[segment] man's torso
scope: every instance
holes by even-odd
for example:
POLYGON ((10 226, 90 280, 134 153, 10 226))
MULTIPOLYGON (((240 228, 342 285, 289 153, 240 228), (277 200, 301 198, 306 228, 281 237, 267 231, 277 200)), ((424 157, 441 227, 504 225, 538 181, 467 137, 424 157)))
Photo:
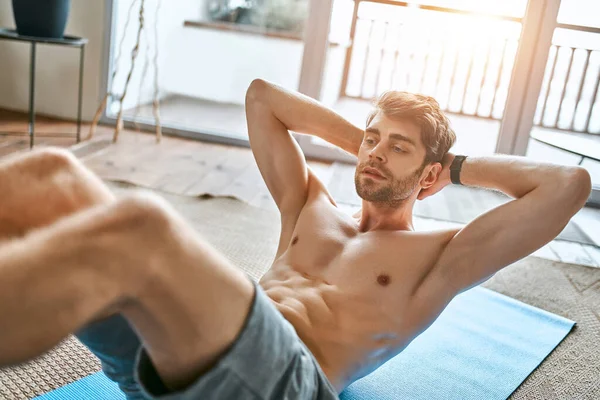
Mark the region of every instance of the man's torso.
POLYGON ((388 231, 359 232, 357 221, 337 208, 319 182, 313 180, 306 205, 295 221, 289 222, 290 226, 282 226, 281 247, 271 269, 262 277, 260 284, 282 314, 295 328, 299 336, 311 350, 334 386, 340 390, 351 382, 369 373, 401 351, 438 316, 439 312, 427 307, 427 301, 415 301, 413 294, 430 270, 448 241, 456 234, 457 228, 432 232, 388 231))

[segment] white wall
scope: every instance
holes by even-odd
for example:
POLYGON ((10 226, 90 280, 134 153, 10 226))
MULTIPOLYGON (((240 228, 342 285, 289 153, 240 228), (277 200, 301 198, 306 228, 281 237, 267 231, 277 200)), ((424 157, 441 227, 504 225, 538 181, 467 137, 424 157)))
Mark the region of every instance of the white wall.
MULTIPOLYGON (((159 88, 162 95, 176 93, 242 105, 246 88, 252 79, 259 77, 271 80, 295 90, 298 84, 303 46, 302 42, 219 31, 183 27, 184 20, 203 20, 205 8, 202 0, 178 0, 173 3, 163 0, 159 22, 159 88)), ((60 46, 38 45, 36 79, 36 113, 74 120, 77 114, 79 52, 75 49, 60 46)), ((88 38, 84 66, 83 120, 92 120, 101 99, 102 73, 106 18, 106 0, 73 0, 66 33, 88 38)), ((30 48, 27 43, 0 40, 0 108, 27 111, 29 103, 29 62, 30 48)), ((142 101, 149 101, 153 94, 153 76, 152 65, 142 85, 142 63, 146 54, 142 45, 124 108, 136 106, 141 88, 142 101)), ((325 75, 323 99, 332 102, 339 89, 344 48, 331 48, 325 75)), ((137 12, 130 27, 114 88, 120 92, 128 71, 131 50, 137 28, 137 12)), ((113 5, 117 10, 115 45, 120 41, 127 11, 132 0, 116 0, 113 5)), ((11 0, 0 0, 0 26, 14 28, 11 0)), ((147 0, 147 23, 152 26, 155 16, 156 0, 147 0)))
MULTIPOLYGON (((250 82, 257 77, 272 81, 289 89, 298 90, 304 46, 303 41, 253 35, 241 32, 216 30, 208 27, 185 27, 181 24, 168 30, 168 39, 161 47, 162 53, 166 55, 161 66, 161 88, 163 92, 183 95, 232 104, 244 104, 245 93, 250 82)), ((327 56, 327 61, 322 82, 321 101, 331 106, 338 100, 354 2, 350 0, 335 0, 330 39, 343 45, 330 47, 327 56)), ((206 20, 205 15, 200 15, 199 20, 206 20)), ((204 0, 193 0, 200 3, 204 0)))
MULTIPOLYGON (((37 45, 36 79, 36 94, 35 101, 36 113, 68 119, 75 119, 77 115, 79 53, 77 49, 59 46, 37 45)), ((105 14, 107 0, 73 0, 65 34, 84 37, 89 40, 85 50, 84 71, 83 106, 82 113, 84 120, 91 120, 101 100, 104 61, 102 54, 108 36, 105 32, 106 19, 111 17, 105 14)), ((0 107, 18 111, 27 111, 29 106, 29 68, 30 46, 25 42, 0 41, 0 107)), ((163 0, 159 27, 159 86, 165 75, 169 73, 167 56, 167 49, 172 45, 172 30, 181 30, 185 19, 197 19, 203 16, 204 6, 200 0, 179 0, 175 3, 163 0)), ((134 21, 130 25, 114 88, 118 89, 123 87, 130 63, 131 53, 138 25, 137 14, 134 10, 134 21)), ((126 109, 137 104, 142 72, 142 64, 145 55, 143 47, 139 53, 125 105, 126 109)), ((127 12, 132 0, 114 0, 113 5, 116 11, 115 32, 115 46, 120 41, 127 12)), ((15 28, 12 10, 12 0, 0 0, 0 27, 15 28)), ((147 101, 153 97, 153 71, 151 67, 142 88, 142 100, 147 101)), ((152 26, 155 16, 156 0, 148 0, 146 15, 148 26, 152 26)), ((152 38, 154 32, 148 32, 152 38)))
MULTIPOLYGON (((75 119, 77 115, 79 53, 77 49, 59 46, 37 45, 37 60, 36 109, 38 113, 70 119, 75 119)), ((88 120, 92 119, 99 102, 101 90, 102 51, 103 47, 105 18, 105 0, 73 0, 65 34, 87 37, 90 41, 86 47, 83 100, 83 117, 88 120)), ((30 47, 26 42, 0 41, 0 108, 24 111, 28 110, 29 100, 29 65, 30 47)), ((0 26, 14 28, 11 0, 0 0, 0 26)))
MULTIPOLYGON (((161 0, 158 21, 156 17, 157 11, 157 0, 146 0, 145 5, 144 21, 146 32, 142 32, 140 47, 124 104, 125 109, 137 106, 138 102, 142 104, 152 101, 154 94, 154 57, 156 49, 155 28, 157 28, 158 42, 159 96, 164 97, 168 92, 165 88, 163 83, 173 71, 169 68, 172 63, 169 57, 170 50, 173 46, 180 48, 185 45, 178 40, 185 20, 198 20, 203 17, 205 8, 202 0, 183 0, 171 1, 161 0), (149 56, 149 64, 144 78, 144 66, 149 56)), ((139 23, 139 0, 132 11, 132 18, 127 30, 122 52, 117 67, 117 75, 112 86, 113 93, 122 94, 131 63, 131 51, 135 45, 139 23)), ((129 9, 134 0, 119 0, 114 2, 115 11, 113 61, 115 63, 119 46, 125 30, 125 26, 129 9)))
MULTIPOLYGON (((215 30, 208 28, 185 27, 171 32, 173 41, 166 51, 167 55, 161 85, 167 92, 231 104, 243 105, 247 88, 253 79, 260 78, 271 81, 292 90, 298 90, 304 45, 302 41, 253 35, 240 32, 215 30)), ((336 102, 342 77, 345 48, 341 46, 332 46, 329 51, 323 82, 322 99, 326 104, 331 105, 336 102)))
POLYGON ((168 66, 169 73, 165 76, 164 86, 169 92, 215 101, 234 104, 244 104, 245 92, 251 81, 256 78, 261 78, 275 82, 287 88, 297 89, 298 85, 303 48, 303 43, 300 41, 258 36, 236 32, 230 32, 203 28, 187 27, 172 35, 176 44, 169 49, 168 66))

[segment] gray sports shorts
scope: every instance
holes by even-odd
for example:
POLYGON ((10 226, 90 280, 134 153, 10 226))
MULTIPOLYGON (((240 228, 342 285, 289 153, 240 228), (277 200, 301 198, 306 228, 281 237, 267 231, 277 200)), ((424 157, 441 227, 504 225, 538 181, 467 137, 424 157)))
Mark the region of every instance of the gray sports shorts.
POLYGON ((255 295, 251 309, 240 334, 230 348, 223 354, 214 367, 184 389, 176 392, 168 390, 162 382, 136 334, 125 319, 119 315, 88 325, 75 335, 101 360, 104 373, 118 384, 129 400, 156 399, 202 399, 263 400, 338 399, 338 395, 310 351, 297 335, 295 329, 281 314, 271 302, 260 286, 255 283, 255 295))

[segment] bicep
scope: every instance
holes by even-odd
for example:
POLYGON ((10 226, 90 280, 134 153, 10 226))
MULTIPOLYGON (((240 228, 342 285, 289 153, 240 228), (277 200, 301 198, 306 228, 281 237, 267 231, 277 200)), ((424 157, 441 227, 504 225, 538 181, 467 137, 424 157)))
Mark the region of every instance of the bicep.
POLYGON ((308 170, 304 156, 298 144, 292 135, 281 122, 272 113, 265 103, 247 98, 246 111, 250 145, 261 174, 277 206, 281 212, 300 209, 306 201, 308 185, 308 170))
POLYGON ((308 167, 303 153, 299 145, 287 128, 272 112, 264 97, 269 95, 268 89, 262 81, 256 81, 251 84, 246 97, 246 113, 250 145, 262 177, 281 214, 281 236, 276 258, 284 251, 292 235, 301 212, 309 198, 324 194, 328 200, 335 205, 334 201, 328 192, 325 186, 308 167))
POLYGON ((488 279, 502 268, 530 254, 552 240, 561 232, 577 209, 576 203, 564 188, 560 189, 551 186, 537 188, 520 198, 504 204, 479 216, 463 228, 451 239, 442 252, 433 269, 447 278, 457 292, 461 292, 488 279))

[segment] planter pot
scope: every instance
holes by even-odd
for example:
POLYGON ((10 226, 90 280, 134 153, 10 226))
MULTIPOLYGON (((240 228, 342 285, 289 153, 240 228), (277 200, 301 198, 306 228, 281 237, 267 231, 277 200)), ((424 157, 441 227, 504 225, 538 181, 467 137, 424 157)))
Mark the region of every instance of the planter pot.
POLYGON ((13 12, 18 35, 51 38, 61 38, 63 37, 70 9, 71 0, 12 0, 13 12))

